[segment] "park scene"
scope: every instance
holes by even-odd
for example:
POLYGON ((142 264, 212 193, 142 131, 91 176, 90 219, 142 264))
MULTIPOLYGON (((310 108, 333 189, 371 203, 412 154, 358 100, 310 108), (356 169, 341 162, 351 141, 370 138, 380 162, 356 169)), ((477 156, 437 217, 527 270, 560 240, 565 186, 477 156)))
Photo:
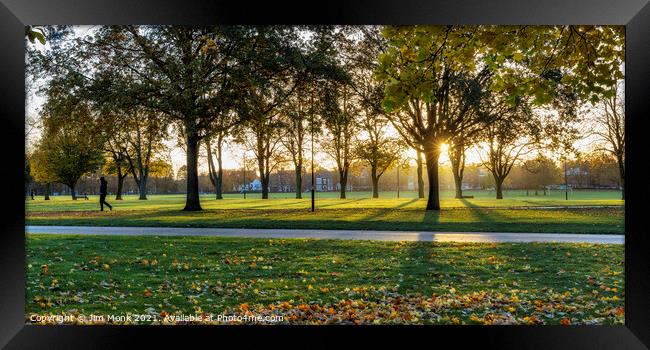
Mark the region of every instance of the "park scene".
POLYGON ((595 325, 624 324, 625 149, 624 26, 234 26, 26 26, 25 210, 26 232, 26 324, 220 324, 595 325))

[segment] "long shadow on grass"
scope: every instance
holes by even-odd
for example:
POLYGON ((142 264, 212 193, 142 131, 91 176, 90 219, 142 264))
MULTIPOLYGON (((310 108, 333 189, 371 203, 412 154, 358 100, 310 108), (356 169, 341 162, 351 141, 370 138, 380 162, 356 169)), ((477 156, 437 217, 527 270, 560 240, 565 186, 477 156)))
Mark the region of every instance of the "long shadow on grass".
POLYGON ((500 214, 495 213, 477 208, 448 208, 438 211, 426 211, 423 217, 422 224, 426 230, 433 231, 472 231, 489 232, 493 226, 509 222, 508 218, 500 214), (464 218, 459 214, 469 214, 469 220, 464 218), (458 221, 454 221, 454 217, 456 217, 458 221))
POLYGON ((330 204, 318 204, 318 201, 316 201, 316 208, 322 208, 335 206, 339 206, 343 204, 348 204, 361 201, 367 198, 358 198, 356 199, 348 200, 347 199, 345 203, 334 202, 330 204))
POLYGON ((404 202, 394 207, 396 209, 403 208, 410 205, 411 204, 418 202, 419 200, 420 199, 416 198, 409 201, 405 202, 404 202))
MULTIPOLYGON (((468 209, 468 211, 475 219, 475 224, 482 224, 480 231, 493 232, 527 232, 576 233, 622 233, 622 226, 611 223, 598 223, 592 222, 584 216, 592 211, 598 211, 601 209, 557 209, 558 214, 554 216, 547 215, 552 211, 546 210, 542 213, 537 212, 534 208, 521 211, 513 212, 509 215, 503 213, 509 209, 500 210, 496 209, 487 210, 475 209, 468 209), (567 222, 560 214, 566 211, 579 216, 579 222, 567 222)), ((607 215, 607 212, 603 212, 602 215, 607 215)))
MULTIPOLYGON (((468 212, 475 218, 475 222, 479 224, 484 224, 481 231, 504 232, 550 232, 546 229, 540 229, 541 227, 557 225, 561 223, 521 222, 522 219, 505 215, 500 210, 490 209, 484 210, 477 208, 468 209, 468 212), (518 227, 514 231, 513 227, 518 227)), ((567 230, 571 233, 574 228, 573 225, 567 224, 571 229, 567 230)), ((465 201, 465 199, 461 199, 461 201, 465 201)))
POLYGON ((313 229, 361 229, 366 228, 367 223, 334 220, 325 218, 317 212, 313 216, 303 209, 272 210, 266 211, 252 209, 248 210, 244 209, 213 210, 198 212, 183 212, 178 210, 124 216, 119 218, 119 221, 113 220, 103 220, 108 218, 102 218, 99 223, 97 219, 91 220, 70 220, 64 224, 96 225, 100 223, 105 226, 156 226, 179 227, 210 227, 233 228, 290 228, 313 229), (305 216, 295 216, 291 214, 308 214, 305 216))
POLYGON ((276 209, 272 210, 240 209, 207 209, 202 212, 185 212, 178 210, 158 210, 110 212, 66 212, 60 216, 47 214, 29 213, 26 218, 28 225, 71 225, 94 226, 148 226, 185 227, 263 228, 341 229, 395 230, 515 232, 562 232, 585 233, 623 233, 623 211, 618 209, 602 210, 585 209, 578 212, 579 216, 563 220, 561 216, 544 211, 544 218, 537 217, 534 211, 519 212, 473 209, 445 209, 441 211, 425 211, 421 209, 392 209, 318 209, 314 214, 305 209, 276 209))
MULTIPOLYGON (((532 288, 540 287, 538 279, 545 281, 553 277, 549 276, 539 275, 513 276, 508 274, 508 270, 517 265, 516 259, 522 255, 521 244, 502 243, 497 245, 492 243, 458 243, 419 242, 403 245, 404 254, 407 258, 401 260, 400 270, 404 280, 402 284, 404 293, 420 293, 427 296, 432 293, 447 294, 456 289, 459 294, 469 293, 477 291, 492 291, 496 290, 507 293, 512 287, 506 285, 508 281, 515 280, 521 284, 522 277, 526 278, 526 285, 532 288)), ((443 312, 445 314, 458 312, 450 309, 443 312)), ((540 261, 539 265, 544 265, 544 261, 540 261)))
POLYGON ((441 249, 440 244, 433 242, 413 242, 401 245, 396 243, 395 248, 403 250, 403 256, 398 265, 400 269, 401 276, 403 280, 400 285, 400 294, 420 294, 430 296, 431 292, 441 293, 443 289, 449 289, 449 285, 450 280, 449 269, 454 267, 439 258, 437 252, 441 249))
MULTIPOLYGON (((469 213, 481 223, 490 223, 501 222, 500 220, 504 219, 503 215, 490 211, 488 212, 479 208, 469 208, 465 210, 469 213)), ((468 205, 468 201, 465 199, 459 199, 463 204, 468 205)))
MULTIPOLYGON (((512 227, 528 227, 528 223, 514 223, 515 219, 506 216, 502 214, 497 210, 489 210, 477 208, 467 208, 467 212, 472 216, 474 225, 480 225, 481 227, 480 231, 487 232, 513 232, 512 227)), ((529 229, 519 229, 513 231, 531 231, 530 227, 529 229)), ((465 199, 461 199, 462 203, 466 201, 465 199)))
POLYGON ((388 214, 394 213, 397 210, 402 210, 403 212, 412 211, 415 209, 399 209, 405 207, 413 203, 418 201, 418 199, 412 199, 412 200, 402 203, 395 207, 389 208, 367 208, 371 212, 360 221, 382 221, 377 219, 384 217, 388 214))
MULTIPOLYGON (((274 208, 274 204, 270 203, 262 203, 258 205, 242 205, 241 207, 233 208, 215 208, 213 209, 226 210, 245 210, 249 209, 254 210, 261 209, 276 210, 276 208, 274 208)), ((304 208, 304 203, 297 202, 295 203, 283 203, 283 205, 289 206, 298 205, 302 205, 302 207, 296 209, 304 208)))

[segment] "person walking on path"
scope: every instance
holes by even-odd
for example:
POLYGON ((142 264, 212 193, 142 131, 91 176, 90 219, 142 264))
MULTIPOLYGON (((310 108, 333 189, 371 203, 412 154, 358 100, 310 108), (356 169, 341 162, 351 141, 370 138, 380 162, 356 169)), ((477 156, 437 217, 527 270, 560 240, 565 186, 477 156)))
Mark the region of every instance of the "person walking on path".
POLYGON ((100 177, 100 210, 103 211, 104 209, 104 204, 108 206, 111 211, 112 211, 112 206, 108 203, 105 201, 107 194, 107 182, 104 177, 100 177))

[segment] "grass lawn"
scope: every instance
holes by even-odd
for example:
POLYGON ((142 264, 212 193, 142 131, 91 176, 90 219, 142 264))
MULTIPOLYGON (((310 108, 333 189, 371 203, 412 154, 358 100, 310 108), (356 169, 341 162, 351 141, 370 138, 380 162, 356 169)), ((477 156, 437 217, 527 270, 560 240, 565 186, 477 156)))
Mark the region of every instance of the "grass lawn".
POLYGON ((26 237, 27 263, 26 316, 63 314, 74 315, 148 315, 144 322, 176 323, 170 315, 248 315, 283 316, 282 323, 296 323, 525 324, 624 324, 623 245, 605 245, 541 243, 470 243, 392 242, 294 239, 276 240, 208 237, 158 237, 54 236, 30 234, 26 237))
MULTIPOLYGON (((465 191, 464 195, 471 195, 476 198, 454 199, 453 191, 441 191, 441 207, 446 208, 495 208, 553 206, 621 206, 625 204, 620 198, 620 191, 604 191, 594 190, 590 191, 574 190, 567 202, 562 191, 552 191, 550 195, 526 196, 524 191, 506 191, 502 200, 495 200, 493 191, 465 191)), ((316 194, 316 208, 339 209, 376 208, 387 209, 423 209, 426 205, 426 199, 417 199, 417 192, 401 192, 400 199, 396 198, 396 192, 381 192, 379 199, 373 199, 370 192, 347 192, 347 199, 339 199, 336 192, 320 192, 316 194)), ((301 200, 295 199, 295 193, 270 193, 270 200, 263 200, 259 193, 249 193, 246 200, 241 194, 224 194, 225 200, 216 200, 213 195, 205 194, 201 196, 202 209, 246 209, 263 210, 286 209, 309 209, 311 204, 310 193, 304 193, 301 200)), ((149 195, 147 200, 138 200, 138 195, 126 195, 122 201, 115 201, 113 196, 108 198, 109 203, 116 204, 117 210, 181 210, 185 202, 185 194, 175 194, 173 195, 149 195)), ((52 196, 50 201, 46 201, 40 196, 33 200, 26 200, 26 209, 31 212, 56 211, 94 211, 98 209, 98 196, 89 195, 89 200, 73 200, 68 196, 52 196)))
POLYGON ((53 212, 27 213, 27 225, 131 226, 176 227, 282 228, 327 229, 421 230, 426 231, 507 232, 594 233, 624 233, 624 209, 603 208, 599 209, 518 210, 460 209, 449 209, 438 212, 426 212, 420 209, 319 209, 315 214, 305 209, 291 210, 243 210, 239 209, 221 210, 209 209, 199 212, 185 212, 178 210, 144 210, 101 212, 97 211, 89 212, 76 211, 68 212, 53 212))
MULTIPOLYGON (((511 193, 509 198, 499 201, 486 197, 488 191, 476 192, 476 198, 459 200, 449 198, 450 194, 446 192, 442 202, 443 209, 439 212, 424 212, 425 200, 414 198, 373 199, 365 197, 342 199, 332 198, 333 193, 319 193, 318 197, 327 195, 331 198, 318 198, 316 214, 309 211, 310 199, 273 198, 268 200, 251 198, 245 199, 231 197, 219 201, 208 195, 202 197, 203 212, 183 212, 184 195, 151 195, 147 201, 140 201, 134 196, 128 196, 122 201, 110 201, 116 206, 112 212, 101 212, 97 210, 97 198, 73 201, 67 197, 54 197, 49 202, 41 199, 26 201, 28 225, 147 226, 204 227, 269 228, 358 229, 397 230, 454 231, 605 233, 624 233, 624 208, 615 191, 575 191, 573 195, 580 198, 567 201, 553 197, 559 192, 553 192, 551 196, 515 196, 511 193), (558 205, 567 206, 601 206, 596 208, 547 208, 558 205)), ((351 196, 364 194, 352 191, 351 196)))

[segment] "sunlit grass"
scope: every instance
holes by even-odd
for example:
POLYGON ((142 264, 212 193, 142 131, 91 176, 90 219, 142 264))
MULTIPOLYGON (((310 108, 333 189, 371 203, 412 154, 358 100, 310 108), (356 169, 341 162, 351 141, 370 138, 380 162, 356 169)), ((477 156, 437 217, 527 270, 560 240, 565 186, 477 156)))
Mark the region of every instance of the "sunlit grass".
MULTIPOLYGON (((570 194, 569 200, 565 200, 564 192, 554 190, 547 196, 541 195, 535 196, 532 191, 528 197, 524 191, 506 191, 504 200, 495 200, 493 191, 465 191, 464 194, 476 198, 454 199, 452 191, 442 191, 441 206, 445 208, 486 207, 574 206, 620 206, 625 203, 620 198, 620 191, 576 191, 570 194)), ((381 192, 379 199, 373 199, 370 192, 349 192, 346 199, 339 199, 336 192, 316 193, 317 208, 339 209, 354 208, 403 208, 407 209, 424 208, 426 204, 426 199, 417 199, 417 192, 400 192, 400 199, 396 198, 396 192, 381 192)), ((246 200, 241 194, 226 194, 224 200, 216 200, 213 195, 201 195, 201 204, 204 209, 307 209, 311 204, 309 193, 305 193, 302 199, 295 199, 294 193, 272 193, 269 200, 263 200, 259 193, 249 193, 246 200)), ((137 195, 126 195, 123 200, 117 201, 109 197, 108 202, 115 204, 115 210, 165 210, 182 209, 185 202, 185 194, 175 195, 150 195, 148 200, 139 200, 137 195)), ((98 196, 91 196, 87 199, 72 200, 69 196, 52 196, 48 202, 39 196, 34 200, 26 200, 27 211, 85 211, 98 209, 98 196)))
POLYGON ((624 210, 619 208, 534 210, 492 209, 449 209, 438 212, 427 212, 421 209, 386 209, 348 208, 346 209, 318 209, 314 214, 307 209, 281 210, 238 209, 218 210, 211 209, 198 212, 185 212, 177 209, 169 210, 140 210, 101 212, 97 211, 43 212, 30 212, 27 217, 27 225, 129 226, 206 227, 259 228, 347 229, 449 231, 512 232, 591 233, 624 233, 624 210))
MULTIPOLYGON (((348 200, 335 198, 336 193, 318 193, 315 214, 310 211, 310 199, 287 198, 290 194, 272 194, 272 199, 244 198, 238 195, 228 195, 222 200, 217 200, 211 195, 202 196, 201 203, 204 210, 199 212, 182 212, 185 199, 184 195, 150 195, 148 200, 138 200, 136 196, 127 196, 121 201, 112 200, 114 211, 98 211, 98 199, 91 195, 89 200, 81 199, 74 201, 67 197, 57 196, 46 202, 42 198, 27 201, 27 225, 161 226, 188 227, 280 228, 406 230, 447 231, 538 232, 575 233, 624 233, 624 209, 622 200, 615 199, 618 193, 611 191, 574 191, 572 200, 566 201, 556 193, 546 196, 526 196, 519 192, 509 192, 505 200, 497 200, 490 197, 488 191, 473 192, 476 198, 459 200, 452 198, 453 193, 445 192, 442 201, 443 210, 429 213, 424 210, 426 200, 414 198, 369 198, 369 193, 351 192, 348 200), (590 208, 576 208, 582 206, 590 208)), ((392 193, 382 193, 383 197, 389 197, 392 193)))

